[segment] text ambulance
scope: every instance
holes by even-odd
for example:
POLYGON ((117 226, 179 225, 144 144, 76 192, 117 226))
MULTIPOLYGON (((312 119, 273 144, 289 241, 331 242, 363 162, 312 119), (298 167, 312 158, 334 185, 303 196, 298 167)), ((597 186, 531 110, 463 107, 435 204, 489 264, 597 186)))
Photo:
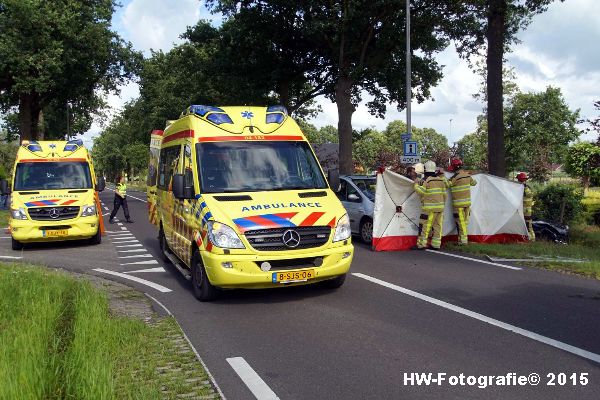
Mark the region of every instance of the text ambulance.
MULTIPOLYGON (((95 173, 89 153, 80 140, 69 141, 23 141, 18 150, 13 173, 9 226, 12 239, 12 249, 21 250, 24 243, 81 239, 89 239, 92 244, 100 244, 102 235, 100 210, 97 192, 103 190, 105 185, 102 177, 96 184, 95 173)), ((0 185, 3 194, 7 194, 11 191, 7 181, 3 180, 0 185)))
MULTIPOLYGON (((187 277, 191 279, 195 296, 201 300, 210 300, 218 294, 218 288, 263 288, 307 284, 322 281, 324 285, 335 288, 343 284, 353 258, 349 220, 342 205, 329 186, 310 146, 296 123, 282 106, 260 107, 217 107, 196 105, 188 108, 179 119, 170 123, 153 143, 160 144, 160 156, 149 164, 158 165, 155 180, 148 186, 151 216, 158 226, 160 244, 165 256, 187 277)), ((339 188, 339 177, 331 176, 331 188, 339 188)))

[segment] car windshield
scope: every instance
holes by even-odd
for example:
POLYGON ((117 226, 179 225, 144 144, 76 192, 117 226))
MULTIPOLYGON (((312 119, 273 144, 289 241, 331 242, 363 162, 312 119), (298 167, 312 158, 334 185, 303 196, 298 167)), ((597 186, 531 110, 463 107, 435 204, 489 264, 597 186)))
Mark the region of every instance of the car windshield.
POLYGON ((14 190, 42 190, 65 189, 88 189, 93 187, 88 164, 85 162, 23 162, 17 164, 15 177, 14 190))
POLYGON ((197 151, 201 190, 206 193, 283 190, 306 189, 323 189, 328 187, 317 162, 308 144, 302 141, 261 141, 259 142, 214 142, 197 144, 197 151))
POLYGON ((372 201, 376 200, 375 199, 375 193, 376 179, 370 178, 352 178, 353 183, 355 184, 360 191, 372 201))

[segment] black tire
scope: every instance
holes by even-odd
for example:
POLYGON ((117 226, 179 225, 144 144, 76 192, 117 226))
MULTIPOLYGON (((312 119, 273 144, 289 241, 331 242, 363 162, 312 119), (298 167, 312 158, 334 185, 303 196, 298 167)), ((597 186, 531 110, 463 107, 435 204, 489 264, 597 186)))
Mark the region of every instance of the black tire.
POLYGON ((20 242, 11 237, 12 246, 12 250, 22 250, 24 246, 23 243, 20 242))
POLYGON ((191 281, 194 295, 197 299, 204 302, 213 300, 218 297, 220 292, 218 288, 214 287, 210 282, 203 265, 202 264, 202 259, 198 250, 195 250, 192 259, 192 264, 191 269, 192 277, 191 281))
POLYGON ((102 229, 98 228, 97 232, 94 236, 89 239, 89 244, 93 245, 97 245, 101 243, 102 239, 101 230, 102 229))
POLYGON ((344 283, 346 278, 346 274, 344 274, 328 280, 322 282, 322 284, 325 288, 332 289, 336 289, 341 287, 344 283))
POLYGON ((373 221, 372 219, 367 217, 362 220, 360 226, 359 231, 361 239, 364 243, 370 244, 372 243, 373 233, 373 221))
POLYGON ((163 229, 161 224, 161 226, 159 230, 159 237, 158 237, 162 260, 168 262, 170 261, 166 254, 166 252, 170 252, 163 229))

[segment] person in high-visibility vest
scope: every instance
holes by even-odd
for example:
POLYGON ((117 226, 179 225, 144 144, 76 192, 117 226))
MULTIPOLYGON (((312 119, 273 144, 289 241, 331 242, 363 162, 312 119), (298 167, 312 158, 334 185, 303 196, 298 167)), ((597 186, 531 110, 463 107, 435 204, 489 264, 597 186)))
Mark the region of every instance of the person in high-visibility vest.
POLYGON ((126 222, 131 223, 135 222, 130 218, 127 202, 126 193, 126 187, 125 178, 121 176, 118 176, 116 182, 116 187, 114 201, 114 207, 110 215, 109 222, 114 224, 114 218, 122 205, 126 221, 126 222))
POLYGON ((415 179, 414 189, 422 198, 422 208, 420 222, 420 232, 417 244, 417 249, 422 249, 426 248, 430 232, 433 230, 431 241, 432 248, 437 249, 441 248, 441 244, 443 221, 443 215, 446 198, 446 191, 449 186, 449 181, 442 175, 437 177, 436 170, 436 164, 432 161, 427 161, 424 166, 425 176, 425 180, 420 182, 415 179))
POLYGON ((532 215, 534 200, 533 192, 526 182, 529 178, 526 173, 522 172, 516 175, 518 181, 524 185, 523 202, 523 209, 524 217, 528 232, 528 236, 530 241, 535 241, 535 234, 532 223, 532 215))
POLYGON ((478 183, 472 178, 470 174, 462 169, 463 163, 461 159, 455 158, 451 160, 451 164, 447 170, 455 173, 450 179, 451 192, 452 196, 453 214, 457 227, 460 245, 466 245, 468 242, 468 227, 470 214, 471 200, 471 186, 474 186, 478 183))

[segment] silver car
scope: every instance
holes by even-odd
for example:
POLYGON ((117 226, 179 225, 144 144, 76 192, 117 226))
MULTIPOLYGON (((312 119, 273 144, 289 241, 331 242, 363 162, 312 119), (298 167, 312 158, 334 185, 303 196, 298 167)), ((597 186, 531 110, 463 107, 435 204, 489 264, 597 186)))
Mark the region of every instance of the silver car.
POLYGON ((376 178, 372 176, 356 175, 344 176, 340 178, 341 188, 337 195, 347 211, 350 221, 351 229, 352 233, 360 235, 360 238, 366 243, 372 243, 373 225, 373 220, 375 193, 376 178))

